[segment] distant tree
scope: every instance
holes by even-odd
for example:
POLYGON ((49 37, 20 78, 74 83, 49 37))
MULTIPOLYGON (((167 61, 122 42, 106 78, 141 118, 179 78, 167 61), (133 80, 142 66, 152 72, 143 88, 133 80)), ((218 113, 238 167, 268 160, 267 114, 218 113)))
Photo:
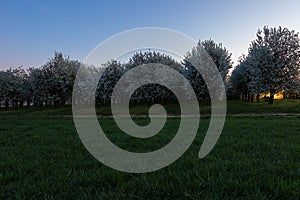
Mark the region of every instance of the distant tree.
POLYGON ((143 64, 158 63, 163 64, 177 70, 177 71, 182 72, 183 72, 184 69, 182 65, 176 61, 170 56, 162 53, 149 50, 145 52, 140 52, 136 53, 131 57, 129 61, 125 66, 126 70, 129 70, 135 67, 143 64))
POLYGON ((204 48, 205 50, 210 56, 219 70, 219 71, 224 84, 230 68, 232 68, 231 54, 221 43, 219 44, 216 43, 212 40, 207 40, 205 41, 199 41, 196 47, 190 52, 188 52, 183 62, 183 64, 185 68, 185 74, 191 83, 191 84, 194 89, 197 96, 198 100, 207 101, 209 100, 209 96, 207 87, 200 73, 198 72, 190 61, 191 60, 193 60, 201 62, 198 57, 201 52, 200 53, 201 48, 204 48))
POLYGON ((30 96, 30 92, 27 87, 28 87, 28 76, 25 70, 21 67, 14 69, 8 69, 4 71, 0 71, 0 86, 1 84, 0 93, 0 99, 5 102, 5 107, 8 108, 9 104, 10 103, 11 103, 13 107, 23 106, 24 101, 30 96))
POLYGON ((253 95, 251 99, 251 95, 255 92, 251 91, 253 90, 252 86, 253 72, 254 71, 253 67, 250 63, 250 61, 251 57, 243 55, 243 56, 239 58, 238 64, 234 70, 233 71, 230 78, 230 83, 232 87, 234 95, 237 95, 243 101, 249 101, 253 100, 253 95))
POLYGON ((10 70, 2 71, 0 71, 0 86, 1 84, 0 91, 0 99, 5 102, 5 106, 6 110, 9 106, 9 103, 11 99, 14 95, 14 91, 15 87, 14 84, 14 79, 13 74, 11 68, 10 70))
POLYGON ((55 106, 64 105, 66 101, 70 101, 71 100, 74 81, 78 70, 81 64, 77 61, 73 61, 68 58, 63 56, 62 53, 55 52, 55 56, 48 61, 41 69, 43 79, 45 87, 44 89, 46 94, 45 99, 42 99, 47 106, 48 102, 53 103, 55 106))
POLYGON ((15 93, 13 99, 12 97, 13 103, 13 105, 16 107, 22 107, 25 101, 27 101, 27 105, 31 95, 31 89, 29 81, 29 77, 27 71, 21 67, 17 68, 12 70, 12 71, 14 78, 14 89, 15 93))
MULTIPOLYGON (((174 69, 180 73, 184 74, 184 67, 170 56, 157 52, 148 50, 150 51, 140 52, 133 55, 125 66, 125 72, 138 66, 144 64, 161 64, 165 65, 174 69)), ((169 90, 165 87, 157 84, 148 84, 143 86, 136 90, 131 99, 132 102, 140 103, 145 102, 153 103, 157 102, 164 103, 176 102, 176 98, 174 94, 169 90)), ((172 80, 172 77, 169 77, 168 74, 164 74, 166 79, 172 80)), ((140 78, 144 76, 141 74, 135 78, 140 78)), ((131 87, 129 82, 133 80, 128 80, 129 84, 128 87, 131 87)), ((153 73, 158 73, 154 71, 153 73)), ((179 85, 182 83, 178 83, 179 85)), ((148 66, 151 67, 151 65, 148 66)))
POLYGON ((104 69, 103 68, 104 72, 103 72, 97 87, 96 96, 96 103, 99 104, 103 104, 110 103, 113 90, 116 84, 123 74, 124 74, 125 70, 124 66, 119 62, 112 60, 103 65, 104 69))
POLYGON ((42 106, 44 102, 46 104, 50 101, 50 97, 49 88, 50 86, 47 81, 42 69, 40 68, 30 68, 28 69, 29 75, 29 80, 31 91, 31 100, 33 101, 33 105, 36 106, 42 106))
MULTIPOLYGON (((75 97, 80 97, 77 99, 72 99, 74 103, 81 104, 90 104, 95 103, 90 101, 91 97, 95 95, 92 88, 94 88, 94 87, 93 83, 96 82, 99 74, 104 71, 104 68, 101 68, 90 65, 81 64, 81 66, 79 70, 81 72, 76 75, 76 81, 74 84, 74 89, 76 86, 76 90, 72 92, 74 93, 75 97)), ((96 92, 96 100, 102 99, 101 98, 102 94, 99 93, 99 89, 97 89, 96 92)), ((99 102, 95 102, 98 103, 99 105, 99 102)))

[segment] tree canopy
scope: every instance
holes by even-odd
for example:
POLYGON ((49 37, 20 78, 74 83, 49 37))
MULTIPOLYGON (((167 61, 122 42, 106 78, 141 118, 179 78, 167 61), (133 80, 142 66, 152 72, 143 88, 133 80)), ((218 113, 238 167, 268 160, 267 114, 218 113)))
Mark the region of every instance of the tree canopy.
POLYGON ((251 42, 249 49, 248 55, 243 58, 232 74, 231 78, 231 82, 237 92, 244 94, 247 93, 251 95, 263 93, 270 93, 269 103, 272 104, 275 94, 281 91, 297 90, 299 86, 300 60, 300 40, 298 34, 286 28, 278 27, 280 28, 270 28, 266 26, 262 30, 258 30, 255 40, 251 42))

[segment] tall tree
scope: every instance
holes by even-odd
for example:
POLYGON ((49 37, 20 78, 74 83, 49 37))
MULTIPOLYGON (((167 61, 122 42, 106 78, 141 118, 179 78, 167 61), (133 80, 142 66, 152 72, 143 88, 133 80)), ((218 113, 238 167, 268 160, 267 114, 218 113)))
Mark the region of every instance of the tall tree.
POLYGON ((5 102, 5 106, 6 110, 9 106, 9 103, 12 98, 14 97, 15 89, 15 80, 11 69, 4 71, 0 71, 0 86, 1 84, 0 91, 0 100, 5 102))
POLYGON ((254 74, 256 70, 253 65, 253 61, 254 56, 248 54, 248 56, 242 55, 239 59, 238 64, 234 70, 233 71, 230 78, 230 83, 232 87, 234 95, 236 95, 243 101, 253 101, 254 94, 260 93, 258 88, 259 88, 258 80, 255 76, 255 74, 254 74), (255 80, 255 84, 253 84, 254 82, 254 78, 256 78, 255 80))
MULTIPOLYGON (((140 52, 133 55, 125 66, 125 72, 140 65, 145 64, 161 64, 165 65, 174 69, 180 73, 184 73, 184 67, 170 56, 165 54, 149 50, 145 52, 140 52)), ((169 90, 165 87, 157 84, 148 84, 143 86, 136 90, 131 99, 134 102, 146 102, 153 103, 158 102, 165 103, 176 102, 176 98, 174 94, 169 90)), ((165 74, 166 80, 172 80, 172 78, 165 74)), ((141 75, 137 75, 136 79, 143 77, 142 73, 141 75)), ((128 87, 131 87, 130 82, 134 80, 128 80, 129 84, 128 87)), ((150 68, 153 65, 149 65, 150 68)), ((159 73, 154 71, 153 73, 159 73)), ((182 83, 178 83, 179 86, 182 83)))
POLYGON ((96 94, 96 102, 97 104, 101 104, 110 103, 113 90, 116 84, 123 74, 124 74, 125 70, 123 65, 119 62, 112 60, 103 65, 104 69, 103 68, 104 72, 103 72, 98 84, 96 94))
POLYGON ((73 61, 68 58, 63 56, 62 53, 55 52, 55 56, 48 61, 42 68, 42 73, 45 80, 44 80, 47 85, 46 89, 49 96, 46 102, 46 105, 49 99, 52 102, 57 106, 60 105, 64 105, 66 101, 70 101, 71 100, 74 81, 76 76, 77 71, 81 64, 77 61, 73 61))
POLYGON ((300 69, 300 40, 298 34, 294 30, 290 31, 289 29, 280 27, 276 28, 268 28, 266 25, 262 30, 258 30, 257 34, 257 38, 253 41, 249 49, 249 54, 255 55, 255 58, 251 60, 251 64, 255 66, 256 70, 254 81, 259 84, 263 92, 270 92, 269 104, 273 104, 274 95, 279 92, 283 90, 288 90, 292 88, 297 80, 299 75, 300 69))
POLYGON ((0 93, 0 99, 5 101, 5 106, 7 109, 10 102, 14 108, 15 107, 22 106, 25 100, 30 96, 29 92, 28 84, 27 80, 28 76, 26 72, 22 67, 19 67, 15 69, 8 69, 5 71, 1 71, 0 74, 0 86, 1 84, 0 93))
POLYGON ((28 68, 29 76, 28 80, 29 79, 31 91, 31 99, 33 102, 34 106, 42 105, 42 102, 48 101, 49 99, 50 94, 49 93, 49 86, 47 82, 46 84, 46 79, 43 73, 42 69, 38 68, 28 68))
POLYGON ((210 39, 211 40, 199 41, 196 47, 192 49, 192 51, 187 53, 183 62, 183 66, 184 65, 186 70, 185 73, 186 76, 189 80, 196 93, 198 100, 207 101, 209 100, 209 96, 207 87, 200 73, 198 72, 190 61, 191 60, 193 60, 201 62, 199 56, 201 53, 201 48, 204 48, 205 50, 210 56, 219 70, 219 71, 224 84, 230 68, 232 68, 231 54, 221 43, 219 44, 215 43, 214 41, 210 39))

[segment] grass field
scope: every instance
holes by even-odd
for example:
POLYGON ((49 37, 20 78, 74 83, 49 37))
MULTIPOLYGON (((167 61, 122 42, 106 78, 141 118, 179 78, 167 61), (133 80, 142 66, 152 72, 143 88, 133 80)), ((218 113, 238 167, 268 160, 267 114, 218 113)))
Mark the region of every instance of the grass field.
MULTIPOLYGON (((237 101, 227 101, 227 114, 262 114, 266 113, 270 114, 275 113, 300 113, 300 99, 294 99, 292 100, 275 100, 273 105, 270 105, 266 102, 255 102, 253 103, 237 101)), ((22 117, 26 116, 35 117, 47 117, 51 116, 55 117, 64 116, 71 116, 72 114, 71 106, 66 106, 62 108, 36 108, 32 107, 28 109, 27 107, 22 108, 18 108, 17 110, 12 109, 6 110, 3 108, 0 109, 0 117, 6 116, 22 117)), ((136 106, 131 106, 130 113, 136 115, 147 115, 149 110, 149 105, 138 105, 136 106)), ((169 104, 164 106, 168 113, 172 115, 176 115, 180 114, 180 110, 177 104, 169 104)), ((111 114, 110 106, 108 105, 96 107, 97 114, 106 116, 111 114)), ((201 114, 210 114, 211 110, 209 105, 200 105, 201 114)))
MULTIPOLYGON (((203 159, 198 159, 198 152, 205 134, 209 121, 208 117, 201 119, 200 126, 196 139, 186 153, 179 159, 169 166, 158 171, 142 174, 131 174, 116 171, 98 162, 83 146, 78 136, 71 118, 52 117, 50 114, 45 117, 39 117, 39 113, 47 113, 67 115, 71 108, 38 111, 31 109, 27 117, 25 111, 0 111, 0 128, 0 199, 162 199, 200 199, 204 198, 217 199, 239 198, 244 199, 299 199, 300 195, 300 116, 281 117, 271 116, 249 117, 228 117, 220 139, 210 154, 203 159)), ((100 123, 112 142, 121 147, 130 151, 143 152, 151 151, 160 148, 169 142, 176 133, 180 119, 173 118, 168 120, 163 130, 157 135, 148 139, 135 139, 125 135, 116 127, 112 119, 100 119, 100 123)), ((292 109, 283 113, 300 113, 299 102, 284 103, 278 102, 267 112, 278 112, 282 107, 292 109)), ((229 112, 234 113, 243 113, 250 110, 249 106, 242 108, 229 103, 229 112)), ((257 113, 270 106, 262 103, 256 109, 257 113)), ((135 119, 138 124, 146 124, 149 119, 135 119)))

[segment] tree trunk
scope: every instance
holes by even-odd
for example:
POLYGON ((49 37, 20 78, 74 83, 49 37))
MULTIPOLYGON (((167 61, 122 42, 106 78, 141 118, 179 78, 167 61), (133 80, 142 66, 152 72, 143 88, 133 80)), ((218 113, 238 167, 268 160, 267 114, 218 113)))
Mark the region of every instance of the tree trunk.
POLYGON ((38 107, 38 100, 36 99, 34 99, 33 104, 34 107, 38 107))
POLYGON ((38 102, 38 107, 43 107, 43 102, 44 101, 40 100, 38 102))
POLYGON ((271 94, 269 100, 269 104, 273 104, 274 102, 274 94, 271 94))
POLYGON ((56 107, 54 108, 59 107, 60 102, 58 101, 60 100, 56 99, 54 101, 54 107, 56 107))
POLYGON ((19 106, 21 109, 23 107, 24 101, 25 100, 21 100, 19 106))
POLYGON ((273 104, 274 102, 274 97, 275 93, 276 93, 274 89, 271 89, 270 92, 269 104, 273 104))
POLYGON ((5 100, 5 109, 7 110, 9 107, 9 101, 7 100, 5 100))
POLYGON ((27 99, 27 108, 31 107, 30 106, 31 100, 27 99))
POLYGON ((60 107, 63 107, 66 103, 65 99, 61 98, 60 107))
POLYGON ((260 102, 259 95, 258 93, 256 96, 256 102, 260 102))

